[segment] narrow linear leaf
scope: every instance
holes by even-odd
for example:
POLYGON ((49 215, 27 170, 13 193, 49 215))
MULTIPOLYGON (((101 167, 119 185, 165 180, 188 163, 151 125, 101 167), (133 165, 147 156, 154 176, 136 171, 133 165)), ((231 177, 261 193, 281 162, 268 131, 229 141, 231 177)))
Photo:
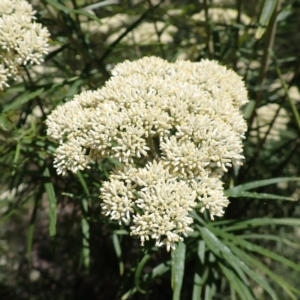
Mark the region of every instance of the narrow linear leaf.
MULTIPOLYGON (((97 22, 101 25, 102 23, 101 19, 99 19, 96 15, 89 12, 89 10, 92 10, 92 5, 89 6, 81 9, 74 9, 67 7, 55 0, 46 0, 46 2, 50 4, 57 9, 57 10, 62 11, 67 14, 72 13, 78 14, 79 15, 83 15, 87 17, 92 20, 96 21, 97 22), (87 9, 88 8, 90 9, 87 9)), ((107 5, 110 4, 117 4, 115 3, 107 3, 107 5)), ((103 2, 102 3, 102 7, 103 5, 105 1, 103 2)))
MULTIPOLYGON (((249 220, 245 221, 241 221, 235 222, 231 225, 229 225, 223 228, 223 230, 227 232, 229 231, 242 230, 248 228, 252 228, 260 226, 280 225, 291 226, 300 226, 300 219, 294 218, 256 218, 249 220)), ((212 226, 216 227, 222 224, 216 222, 209 225, 212 226)))
POLYGON ((87 196, 89 196, 90 195, 89 190, 86 183, 84 178, 83 177, 81 172, 79 171, 77 171, 76 175, 80 182, 87 196))
POLYGON ((252 113, 255 109, 256 103, 254 100, 250 100, 246 105, 244 111, 244 117, 247 121, 248 120, 251 118, 252 113))
POLYGON ((173 290, 173 300, 178 300, 182 299, 180 297, 182 285, 184 274, 185 259, 186 249, 186 245, 182 242, 180 242, 177 246, 176 251, 175 249, 172 253, 172 279, 171 283, 173 290))
POLYGON ((227 239, 231 241, 236 245, 238 245, 248 250, 249 251, 257 253, 276 261, 277 261, 295 270, 300 272, 300 265, 299 265, 292 261, 274 252, 245 240, 236 235, 234 235, 224 231, 225 230, 215 228, 208 225, 212 231, 225 239, 227 239))
POLYGON ((206 268, 204 264, 205 262, 205 242, 201 239, 198 244, 197 259, 196 268, 194 276, 193 292, 192 296, 192 300, 197 300, 201 298, 202 289, 205 281, 206 281, 208 274, 208 268, 206 268))
POLYGON ((140 282, 140 276, 144 266, 151 257, 149 254, 146 254, 143 258, 139 263, 136 269, 135 275, 134 278, 135 287, 139 292, 144 294, 146 291, 141 288, 140 285, 139 280, 140 282))
POLYGON ((11 176, 14 176, 16 171, 17 165, 17 163, 19 159, 21 146, 21 142, 19 141, 18 140, 16 147, 15 154, 14 156, 12 169, 11 176))
POLYGON ((131 289, 124 294, 121 298, 121 300, 126 300, 128 299, 132 296, 137 292, 137 289, 135 288, 133 288, 131 289))
POLYGON ((96 21, 100 25, 104 24, 103 23, 96 15, 92 14, 87 11, 83 9, 72 9, 71 12, 72 12, 79 15, 83 15, 91 19, 92 20, 96 21))
POLYGON ((30 266, 31 264, 31 257, 32 251, 33 237, 35 225, 35 223, 31 223, 28 228, 27 235, 27 259, 30 266))
POLYGON ((275 178, 264 180, 255 181, 248 183, 239 185, 234 187, 234 188, 226 190, 225 192, 226 194, 229 193, 231 194, 235 192, 240 192, 256 188, 269 185, 274 184, 281 182, 296 181, 300 181, 300 177, 278 177, 280 178, 275 178))
POLYGON ((196 300, 200 299, 203 288, 204 286, 205 288, 205 281, 207 280, 208 274, 208 268, 205 268, 202 277, 199 273, 199 270, 197 269, 194 275, 193 288, 192 300, 196 300))
MULTIPOLYGON (((1 135, 6 136, 8 137, 10 134, 9 132, 12 130, 14 125, 12 121, 8 118, 8 114, 4 113, 0 113, 0 131, 1 135)), ((1 110, 1 105, 0 107, 0 112, 1 110)))
POLYGON ((250 198, 268 200, 280 200, 293 201, 297 201, 297 199, 290 197, 280 196, 272 194, 264 193, 249 192, 245 191, 228 190, 224 193, 227 197, 238 198, 250 198))
POLYGON ((116 47, 126 35, 127 35, 141 23, 148 15, 150 13, 155 9, 162 3, 160 2, 157 4, 152 6, 147 10, 134 22, 130 25, 128 27, 117 39, 110 44, 108 48, 105 52, 100 59, 100 62, 103 62, 106 58, 116 47))
POLYGON ((296 300, 297 299, 294 294, 294 292, 298 293, 299 295, 300 291, 296 289, 293 287, 288 283, 280 276, 279 276, 273 272, 263 264, 257 259, 254 257, 248 254, 244 251, 237 247, 233 244, 228 242, 228 244, 234 253, 236 253, 239 257, 245 261, 246 261, 265 274, 277 284, 289 295, 291 299, 296 300))
POLYGON ((66 99, 71 98, 76 94, 78 93, 79 88, 83 83, 84 85, 84 81, 83 79, 79 79, 73 82, 65 95, 65 97, 66 99))
POLYGON ((213 300, 216 293, 216 284, 213 282, 212 281, 210 285, 206 285, 205 287, 204 300, 213 300))
POLYGON ((235 272, 224 264, 223 264, 220 262, 218 263, 221 269, 228 280, 229 282, 240 297, 241 299, 246 300, 255 300, 255 299, 249 287, 246 286, 240 279, 235 272))
POLYGON ((83 217, 81 221, 82 231, 82 236, 83 234, 82 242, 82 246, 83 246, 82 250, 83 260, 83 264, 87 272, 89 270, 90 264, 90 246, 89 242, 90 234, 90 229, 88 221, 84 218, 83 217))
POLYGON ((66 13, 68 13, 72 10, 71 9, 63 5, 57 1, 55 0, 44 0, 52 6, 56 8, 58 10, 62 11, 66 13))
POLYGON ((114 230, 113 233, 119 235, 129 235, 129 232, 128 231, 124 229, 119 229, 121 230, 114 230))
POLYGON ((43 174, 45 181, 44 185, 46 192, 49 204, 49 231, 50 237, 54 237, 56 234, 56 230, 57 214, 56 209, 57 211, 57 205, 54 188, 53 185, 50 180, 50 173, 48 168, 46 167, 43 174))
POLYGON ((31 217, 30 224, 28 228, 27 243, 27 257, 29 265, 31 264, 31 258, 32 250, 33 238, 35 226, 36 217, 39 204, 39 197, 36 197, 34 205, 34 209, 33 209, 31 217))
POLYGON ((230 259, 230 264, 238 275, 240 279, 245 283, 243 284, 249 285, 249 282, 243 271, 241 267, 243 263, 243 262, 237 259, 232 254, 228 248, 223 245, 221 241, 219 241, 215 235, 214 235, 209 231, 207 231, 211 234, 208 235, 206 231, 201 230, 204 228, 197 226, 200 230, 205 241, 207 245, 214 254, 223 259, 226 258, 226 259, 230 259))
POLYGON ((90 245, 89 241, 90 237, 90 227, 88 221, 86 217, 89 209, 88 204, 89 195, 90 195, 87 185, 80 171, 79 170, 76 174, 76 175, 79 180, 80 184, 81 184, 86 195, 86 197, 81 198, 82 218, 81 222, 82 228, 82 247, 83 263, 85 267, 86 271, 88 271, 90 266, 90 245))
POLYGON ((162 263, 160 264, 154 268, 153 269, 150 273, 145 274, 144 279, 144 281, 148 281, 149 284, 156 278, 161 276, 170 270, 171 266, 170 268, 171 263, 162 263))
POLYGON ((277 6, 277 0, 265 0, 263 6, 260 17, 259 21, 259 25, 256 31, 255 36, 256 39, 260 39, 263 35, 264 34, 269 23, 272 15, 277 6))
POLYGON ((32 99, 42 94, 44 90, 44 88, 42 88, 30 93, 26 92, 11 103, 4 106, 3 111, 4 112, 6 112, 12 110, 18 109, 18 108, 32 99))
POLYGON ((280 70, 279 65, 277 59, 276 59, 273 51, 271 51, 271 55, 273 62, 274 62, 276 71, 281 83, 283 88, 285 92, 285 95, 290 105, 295 119, 298 126, 298 130, 300 131, 300 116, 297 107, 296 103, 294 103, 293 99, 289 96, 288 85, 284 79, 282 75, 281 68, 280 70))
POLYGON ((285 238, 279 237, 281 236, 277 236, 270 234, 257 234, 254 233, 250 234, 246 234, 240 235, 238 236, 244 239, 249 239, 268 240, 277 241, 275 242, 286 244, 287 246, 295 248, 300 249, 300 245, 299 243, 295 243, 285 238))
POLYGON ((105 5, 119 4, 119 0, 107 0, 99 2, 98 2, 87 6, 82 9, 87 11, 96 9, 100 7, 107 6, 105 5))
POLYGON ((120 244, 119 239, 117 234, 113 234, 112 236, 113 244, 115 251, 117 257, 119 262, 119 271, 121 277, 124 273, 124 264, 122 260, 122 250, 120 244))
MULTIPOLYGON (((250 278, 255 281, 270 295, 272 299, 277 299, 276 294, 265 279, 261 276, 255 272, 241 260, 231 252, 231 250, 225 245, 207 228, 203 227, 200 228, 203 238, 213 246, 211 249, 216 255, 220 256, 220 252, 222 254, 221 257, 225 259, 234 269, 234 270, 238 270, 237 266, 243 270, 250 278)), ((222 230, 216 230, 219 234, 223 233, 222 230)), ((230 234, 225 233, 228 235, 230 234)), ((236 238, 236 236, 233 237, 236 238)))

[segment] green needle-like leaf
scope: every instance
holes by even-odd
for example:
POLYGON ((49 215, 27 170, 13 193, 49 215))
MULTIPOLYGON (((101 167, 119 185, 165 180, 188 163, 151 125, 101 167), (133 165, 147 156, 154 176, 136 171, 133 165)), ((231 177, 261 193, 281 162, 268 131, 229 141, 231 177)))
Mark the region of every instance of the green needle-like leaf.
POLYGON ((261 187, 269 185, 283 182, 296 181, 300 181, 300 178, 298 177, 283 177, 279 178, 273 178, 265 180, 254 181, 249 183, 239 185, 234 187, 235 188, 227 189, 225 192, 226 195, 229 196, 232 194, 234 195, 236 193, 246 191, 252 189, 261 187))
POLYGON ((50 180, 50 173, 48 168, 46 167, 43 174, 46 181, 44 185, 46 191, 49 204, 49 233, 52 238, 56 235, 56 231, 57 213, 56 211, 57 207, 55 194, 54 187, 50 180))
POLYGON ((186 245, 182 242, 180 242, 177 246, 176 251, 175 249, 172 253, 172 276, 173 300, 178 300, 182 299, 180 297, 182 285, 184 274, 185 259, 186 249, 186 245))
MULTIPOLYGON (((264 278, 254 271, 241 260, 231 252, 231 250, 224 244, 207 228, 201 227, 200 229, 203 237, 206 242, 211 245, 211 250, 218 256, 222 258, 236 270, 236 271, 240 269, 244 272, 255 281, 270 295, 272 299, 277 299, 275 292, 264 278)), ((248 287, 248 283, 243 280, 243 283, 248 287)), ((239 272, 240 277, 241 272, 239 272)), ((220 233, 221 229, 219 232, 220 233)))
POLYGON ((259 22, 259 26, 256 31, 255 36, 256 39, 260 39, 263 35, 265 33, 266 29, 268 26, 272 15, 277 6, 277 0, 265 0, 263 6, 260 17, 259 22))

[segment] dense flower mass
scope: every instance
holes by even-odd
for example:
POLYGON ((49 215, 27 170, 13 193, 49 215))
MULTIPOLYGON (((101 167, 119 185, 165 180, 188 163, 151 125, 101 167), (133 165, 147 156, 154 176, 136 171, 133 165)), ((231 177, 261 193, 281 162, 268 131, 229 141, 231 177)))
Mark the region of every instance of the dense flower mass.
POLYGON ((236 73, 221 66, 215 61, 203 60, 199 62, 179 61, 171 63, 157 57, 145 57, 137 61, 118 64, 112 71, 112 77, 100 90, 83 92, 72 100, 54 110, 47 120, 49 137, 60 142, 55 154, 55 165, 59 174, 66 174, 67 170, 74 172, 88 168, 90 163, 109 157, 119 160, 122 166, 112 172, 109 181, 104 182, 100 192, 103 214, 122 223, 130 224, 131 235, 139 236, 142 244, 147 240, 154 239, 157 246, 164 245, 169 249, 174 249, 177 243, 192 230, 191 225, 193 221, 188 213, 201 203, 201 211, 208 210, 212 219, 216 216, 222 216, 229 201, 223 194, 221 174, 234 164, 241 164, 243 159, 242 150, 242 139, 246 130, 246 124, 238 108, 248 101, 244 83, 236 73))
POLYGON ((48 29, 42 27, 41 24, 34 22, 34 12, 31 5, 24 0, 1 0, 0 3, 0 91, 7 87, 9 78, 15 78, 20 71, 21 66, 30 62, 32 64, 40 64, 42 61, 42 56, 47 53, 48 46, 47 42, 49 35, 48 29))

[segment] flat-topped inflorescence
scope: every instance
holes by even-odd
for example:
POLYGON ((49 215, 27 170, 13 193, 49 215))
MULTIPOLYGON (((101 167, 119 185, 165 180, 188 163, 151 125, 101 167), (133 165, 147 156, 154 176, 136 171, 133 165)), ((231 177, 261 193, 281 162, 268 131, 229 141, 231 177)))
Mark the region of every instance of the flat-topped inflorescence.
POLYGON ((8 83, 9 78, 14 78, 19 74, 22 65, 26 65, 27 63, 36 64, 40 64, 43 60, 43 55, 48 54, 48 45, 49 31, 34 21, 34 12, 31 5, 26 0, 1 0, 0 7, 0 90, 3 90, 4 88, 9 86, 8 83))
POLYGON ((122 167, 111 174, 109 181, 103 183, 100 193, 103 213, 113 219, 130 225, 131 234, 139 236, 142 243, 146 240, 154 239, 157 245, 166 245, 167 249, 175 249, 177 242, 182 240, 182 235, 186 235, 192 230, 191 225, 193 221, 188 215, 198 202, 202 203, 201 211, 208 209, 213 220, 215 216, 222 216, 229 201, 224 195, 220 175, 234 164, 239 165, 243 162, 242 147, 242 139, 247 128, 239 108, 247 102, 247 93, 243 81, 236 73, 221 66, 215 61, 204 60, 200 62, 178 61, 172 64, 158 57, 145 57, 137 61, 118 64, 112 71, 112 77, 100 90, 83 92, 72 100, 54 110, 47 120, 48 136, 59 142, 54 163, 59 174, 66 174, 67 170, 74 172, 88 168, 90 163, 109 157, 119 160, 122 167))

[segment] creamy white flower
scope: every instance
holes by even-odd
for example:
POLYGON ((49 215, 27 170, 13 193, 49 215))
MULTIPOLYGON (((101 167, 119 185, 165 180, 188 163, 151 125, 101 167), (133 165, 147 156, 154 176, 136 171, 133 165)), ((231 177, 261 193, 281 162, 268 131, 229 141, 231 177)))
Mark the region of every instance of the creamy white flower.
POLYGON ((103 183, 100 195, 103 213, 111 219, 130 224, 131 234, 139 237, 143 246, 145 240, 154 239, 158 246, 165 245, 167 250, 174 249, 179 241, 190 231, 193 220, 188 215, 198 202, 202 203, 201 211, 208 209, 212 220, 216 216, 222 216, 229 201, 223 194, 222 180, 215 174, 221 174, 234 164, 241 164, 243 160, 242 149, 242 139, 246 130, 246 124, 238 107, 247 102, 247 93, 242 80, 238 75, 213 61, 204 60, 198 63, 180 61, 173 63, 154 57, 146 57, 136 61, 118 64, 112 71, 113 76, 102 88, 94 92, 88 91, 75 96, 73 100, 57 108, 47 119, 48 135, 60 143, 55 155, 55 165, 59 173, 66 174, 67 170, 75 172, 86 167, 90 161, 99 161, 106 157, 112 157, 119 160, 121 167, 112 172, 109 181, 103 183))
POLYGON ((205 172, 205 167, 209 164, 209 160, 206 155, 206 151, 202 151, 202 149, 197 147, 194 142, 186 141, 178 142, 176 138, 173 135, 171 138, 161 142, 162 158, 163 164, 169 167, 171 173, 176 174, 185 178, 191 178, 196 177, 205 172))
POLYGON ((178 181, 164 182, 160 180, 156 185, 144 191, 139 192, 139 197, 136 201, 136 205, 142 212, 133 216, 133 226, 131 226, 131 235, 137 235, 140 237, 142 244, 151 237, 151 238, 156 240, 156 245, 166 245, 168 251, 175 248, 176 243, 182 240, 181 234, 186 235, 193 229, 189 227, 193 222, 192 218, 188 216, 188 214, 196 204, 195 199, 195 193, 184 181, 176 182, 178 181))
POLYGON ((47 44, 49 33, 47 29, 42 27, 41 24, 34 22, 34 12, 31 5, 24 0, 2 0, 0 4, 0 90, 8 86, 7 82, 11 77, 15 78, 21 70, 21 66, 30 62, 32 64, 40 64, 43 60, 43 55, 48 53, 48 44, 47 44))
POLYGON ((87 165, 91 162, 90 156, 86 155, 86 150, 81 145, 80 141, 74 138, 70 138, 67 143, 61 143, 57 149, 55 155, 54 166, 57 170, 57 173, 60 174, 65 175, 66 171, 70 170, 75 173, 79 170, 83 170, 86 168, 91 168, 87 165))
POLYGON ((210 215, 212 220, 214 220, 214 216, 219 216, 219 217, 223 216, 224 212, 224 208, 228 206, 229 202, 227 198, 223 195, 223 184, 219 177, 213 177, 208 175, 200 179, 202 180, 193 180, 189 182, 190 187, 196 192, 197 198, 202 204, 201 213, 206 209, 209 210, 210 215))
POLYGON ((101 205, 102 209, 102 213, 114 220, 119 220, 120 225, 122 221, 128 224, 131 219, 131 216, 134 211, 133 207, 134 203, 133 199, 134 197, 130 184, 125 185, 125 183, 121 181, 115 180, 111 180, 108 182, 104 182, 101 190, 101 194, 103 202, 101 205))

